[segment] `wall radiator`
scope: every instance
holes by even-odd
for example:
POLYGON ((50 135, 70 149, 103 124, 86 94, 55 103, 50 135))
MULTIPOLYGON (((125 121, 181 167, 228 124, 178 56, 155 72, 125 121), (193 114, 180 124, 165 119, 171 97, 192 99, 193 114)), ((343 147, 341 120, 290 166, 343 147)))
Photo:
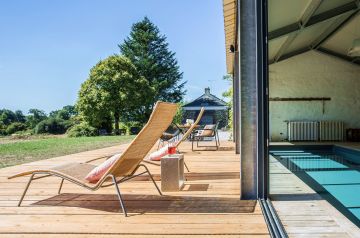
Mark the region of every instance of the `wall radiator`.
POLYGON ((316 121, 289 121, 288 124, 288 140, 291 141, 315 141, 319 140, 319 123, 316 121))
POLYGON ((320 135, 320 141, 343 141, 345 133, 344 132, 344 123, 340 121, 320 121, 319 131, 320 135))

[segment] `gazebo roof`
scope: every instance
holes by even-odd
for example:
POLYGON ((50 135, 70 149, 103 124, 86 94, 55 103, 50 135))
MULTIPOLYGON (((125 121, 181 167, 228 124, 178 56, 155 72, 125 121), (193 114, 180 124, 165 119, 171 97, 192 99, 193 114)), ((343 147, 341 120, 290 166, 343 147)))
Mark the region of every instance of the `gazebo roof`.
POLYGON ((220 99, 214 95, 210 93, 210 88, 205 88, 205 93, 198 98, 189 103, 186 104, 182 107, 186 110, 196 110, 202 108, 200 107, 205 107, 205 109, 218 110, 224 110, 228 109, 228 106, 226 102, 220 99))

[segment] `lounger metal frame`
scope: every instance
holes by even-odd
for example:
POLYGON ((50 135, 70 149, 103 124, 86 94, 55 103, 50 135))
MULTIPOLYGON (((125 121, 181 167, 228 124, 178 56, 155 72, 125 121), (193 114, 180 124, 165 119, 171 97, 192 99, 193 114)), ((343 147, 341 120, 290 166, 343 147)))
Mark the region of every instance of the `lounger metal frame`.
POLYGON ((58 194, 60 194, 62 189, 64 180, 71 182, 89 190, 93 191, 97 190, 102 187, 108 187, 114 185, 116 190, 117 195, 122 209, 123 214, 127 217, 127 212, 121 193, 120 189, 118 185, 119 184, 139 176, 147 173, 152 181, 158 192, 161 196, 163 195, 161 192, 148 168, 143 164, 139 164, 133 171, 130 175, 121 178, 121 179, 117 180, 113 174, 108 174, 101 182, 97 184, 93 187, 87 185, 79 182, 71 178, 57 173, 41 171, 43 172, 33 172, 30 177, 28 182, 18 204, 19 208, 27 192, 32 181, 51 176, 60 177, 61 179, 60 185, 58 190, 58 194), (144 167, 145 171, 138 174, 134 175, 135 173, 140 167, 144 167), (103 185, 108 179, 110 177, 113 183, 103 185), (44 176, 36 177, 34 179, 34 176, 39 174, 44 176))

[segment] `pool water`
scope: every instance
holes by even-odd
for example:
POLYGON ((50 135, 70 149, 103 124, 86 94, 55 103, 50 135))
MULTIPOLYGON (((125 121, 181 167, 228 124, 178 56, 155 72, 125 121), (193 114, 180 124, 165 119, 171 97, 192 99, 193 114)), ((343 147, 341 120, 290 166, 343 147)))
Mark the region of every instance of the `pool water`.
POLYGON ((290 148, 286 147, 280 148, 272 147, 270 153, 291 171, 305 182, 325 199, 327 200, 358 226, 360 227, 360 151, 350 149, 337 146, 314 146, 310 147, 302 147, 290 148))

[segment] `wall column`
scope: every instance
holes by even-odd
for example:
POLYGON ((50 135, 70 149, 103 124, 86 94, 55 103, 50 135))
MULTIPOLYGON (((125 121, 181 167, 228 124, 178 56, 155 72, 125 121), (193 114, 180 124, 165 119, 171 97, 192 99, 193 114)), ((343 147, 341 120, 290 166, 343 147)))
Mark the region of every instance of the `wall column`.
POLYGON ((240 112, 241 107, 240 102, 240 70, 239 59, 240 55, 239 53, 237 43, 235 47, 234 58, 234 67, 233 88, 233 97, 234 95, 233 102, 233 111, 234 119, 233 117, 234 125, 234 130, 235 146, 235 150, 236 154, 240 154, 241 146, 241 123, 240 125, 241 117, 240 112))
POLYGON ((258 199, 258 123, 258 77, 258 67, 259 67, 257 59, 258 53, 258 38, 257 5, 257 1, 253 0, 238 0, 238 20, 240 32, 239 50, 240 52, 240 88, 241 117, 240 121, 241 139, 241 144, 240 148, 241 154, 241 199, 258 199))

